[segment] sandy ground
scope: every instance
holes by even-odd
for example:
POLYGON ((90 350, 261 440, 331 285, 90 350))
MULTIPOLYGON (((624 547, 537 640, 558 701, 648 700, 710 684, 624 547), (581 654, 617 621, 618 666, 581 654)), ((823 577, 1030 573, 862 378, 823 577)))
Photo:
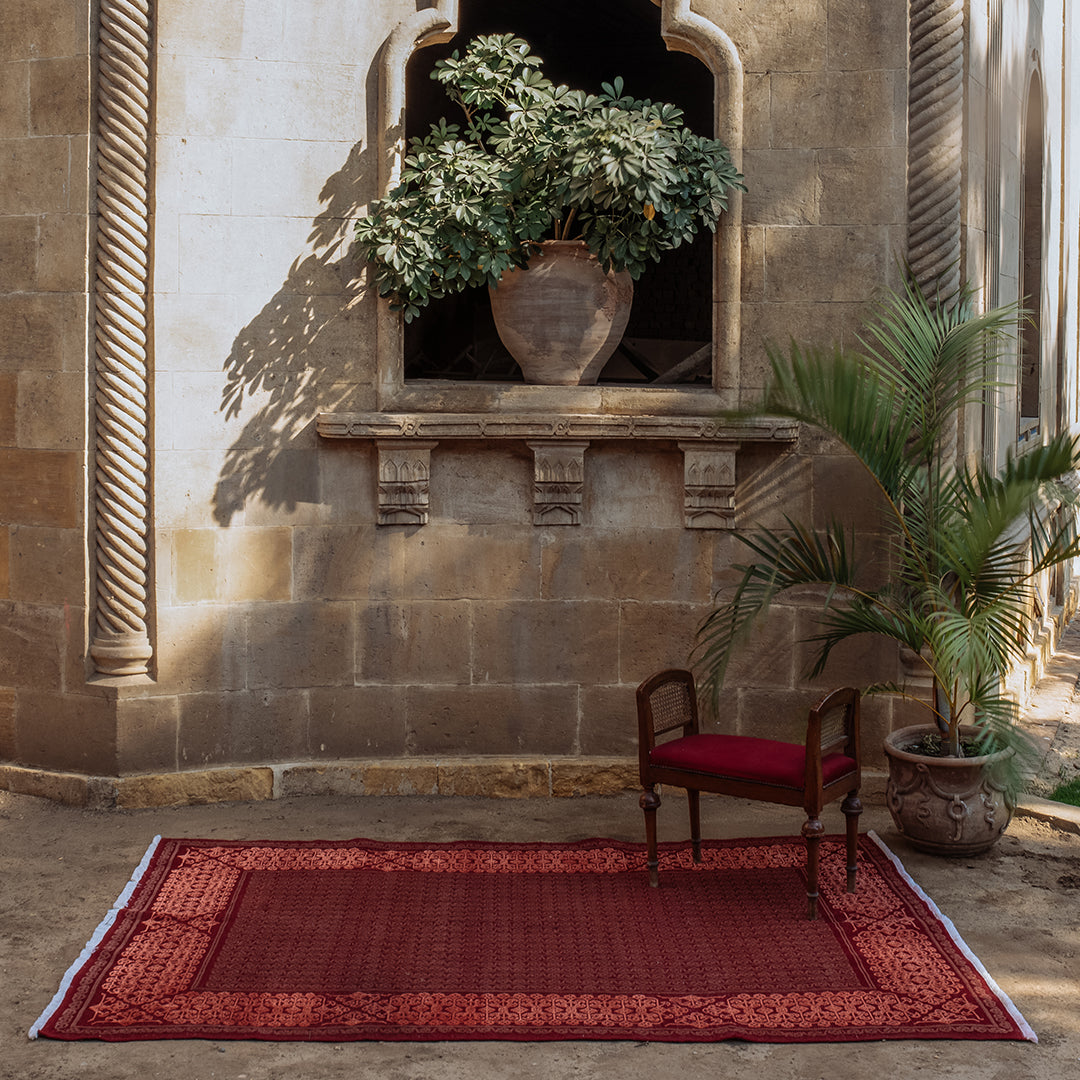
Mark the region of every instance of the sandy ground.
MULTIPOLYGON (((870 807, 863 817, 864 827, 875 829, 949 918, 1038 1034, 1041 1043, 924 1041, 805 1045, 722 1043, 707 1046, 618 1042, 538 1043, 382 1043, 318 1044, 185 1040, 115 1044, 27 1040, 27 1030, 48 1003, 65 971, 123 887, 153 836, 337 839, 356 837, 434 841, 469 838, 570 840, 597 835, 639 841, 641 824, 636 796, 518 801, 453 798, 319 798, 139 811, 86 811, 0 792, 0 1076, 5 1080, 228 1078, 235 1080, 365 1078, 400 1080, 529 1076, 541 1080, 648 1077, 676 1072, 686 1080, 701 1077, 770 1080, 866 1076, 1049 1080, 1080 1076, 1080 835, 1031 818, 1017 818, 992 853, 958 861, 918 854, 896 833, 883 807, 870 807)), ((765 835, 798 830, 798 812, 708 796, 703 802, 703 826, 707 836, 765 835)), ((660 812, 662 838, 678 838, 685 822, 680 795, 660 812)), ((833 806, 825 823, 830 832, 842 831, 842 817, 833 806)))

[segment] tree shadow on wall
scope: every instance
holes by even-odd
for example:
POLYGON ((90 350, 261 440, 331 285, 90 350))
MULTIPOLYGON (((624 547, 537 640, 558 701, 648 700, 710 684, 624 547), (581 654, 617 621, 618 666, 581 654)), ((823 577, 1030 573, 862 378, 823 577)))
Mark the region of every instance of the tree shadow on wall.
POLYGON ((213 518, 224 527, 255 498, 272 510, 293 511, 299 503, 319 501, 316 413, 341 407, 354 388, 345 385, 343 373, 356 362, 358 309, 363 305, 365 290, 358 280, 359 268, 351 253, 352 223, 376 172, 376 154, 359 142, 350 152, 343 166, 326 181, 319 197, 325 208, 315 219, 308 240, 313 252, 294 261, 281 288, 236 337, 224 365, 225 379, 219 412, 230 423, 243 415, 245 398, 259 397, 261 401, 227 451, 213 497, 213 518))

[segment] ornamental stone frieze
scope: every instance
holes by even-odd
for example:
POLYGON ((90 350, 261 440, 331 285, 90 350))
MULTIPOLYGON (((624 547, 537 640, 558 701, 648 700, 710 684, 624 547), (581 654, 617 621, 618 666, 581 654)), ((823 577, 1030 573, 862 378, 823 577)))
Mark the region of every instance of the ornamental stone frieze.
POLYGON ((684 453, 684 521, 687 528, 734 529, 736 509, 735 468, 737 453, 747 443, 789 446, 797 439, 798 425, 793 421, 773 419, 728 422, 697 416, 566 415, 553 418, 538 414, 365 414, 323 413, 318 418, 318 432, 325 439, 371 440, 378 448, 379 524, 423 524, 427 522, 431 450, 444 440, 523 440, 534 454, 533 519, 535 525, 579 525, 587 476, 586 451, 592 442, 672 442, 684 453))

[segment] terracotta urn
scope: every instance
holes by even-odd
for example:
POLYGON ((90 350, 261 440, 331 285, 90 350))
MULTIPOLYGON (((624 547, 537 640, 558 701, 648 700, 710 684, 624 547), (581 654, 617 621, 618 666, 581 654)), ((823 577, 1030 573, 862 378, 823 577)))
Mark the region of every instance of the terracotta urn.
MULTIPOLYGON (((929 756, 907 748, 918 743, 923 736, 938 733, 934 725, 917 725, 896 730, 885 737, 884 748, 889 767, 886 795, 887 804, 896 827, 917 849, 938 854, 966 856, 984 852, 994 844, 1009 824, 1015 805, 1006 792, 1001 776, 1003 762, 1015 752, 1009 749, 982 756, 956 758, 929 756)), ((961 736, 974 734, 973 729, 961 728, 961 736)))
POLYGON ((593 384, 620 341, 628 321, 633 295, 633 282, 628 272, 603 272, 598 260, 582 241, 544 241, 525 270, 515 269, 504 272, 497 287, 489 289, 494 320, 501 340, 520 367, 526 382, 553 385, 593 384))

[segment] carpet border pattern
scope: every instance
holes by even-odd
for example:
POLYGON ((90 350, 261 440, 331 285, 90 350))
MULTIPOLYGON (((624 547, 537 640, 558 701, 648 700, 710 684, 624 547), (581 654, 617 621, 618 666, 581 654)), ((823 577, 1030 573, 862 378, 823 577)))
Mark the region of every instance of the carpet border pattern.
MULTIPOLYGON (((641 1041, 708 1042, 734 1038, 765 1042, 864 1041, 886 1039, 1038 1039, 944 916, 874 833, 861 837, 859 892, 845 893, 843 843, 830 837, 822 844, 821 901, 829 906, 876 982, 872 989, 825 992, 692 994, 368 993, 246 993, 192 990, 191 973, 199 968, 238 875, 252 869, 371 869, 439 873, 644 873, 644 845, 599 839, 567 843, 394 843, 371 841, 232 841, 155 838, 124 891, 64 978, 57 994, 30 1031, 30 1037, 109 1040, 192 1038, 315 1041, 391 1041, 627 1039, 641 1041), (171 904, 186 903, 187 890, 197 898, 197 916, 177 920, 177 933, 141 950, 137 931, 171 904), (168 940, 168 960, 155 953, 168 940)), ((705 864, 693 864, 686 844, 663 844, 665 867, 696 871, 803 866, 806 851, 798 837, 705 842, 705 864)))

